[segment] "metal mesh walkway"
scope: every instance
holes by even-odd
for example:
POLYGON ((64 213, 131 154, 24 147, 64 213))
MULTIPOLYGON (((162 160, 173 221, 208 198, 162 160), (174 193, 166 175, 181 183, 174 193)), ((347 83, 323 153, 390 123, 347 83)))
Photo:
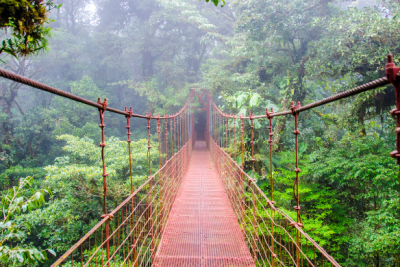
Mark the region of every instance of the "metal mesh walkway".
POLYGON ((249 251, 218 172, 212 162, 211 156, 204 141, 197 141, 193 150, 188 170, 183 180, 173 207, 158 251, 155 258, 155 266, 232 266, 255 266, 254 262, 249 251))

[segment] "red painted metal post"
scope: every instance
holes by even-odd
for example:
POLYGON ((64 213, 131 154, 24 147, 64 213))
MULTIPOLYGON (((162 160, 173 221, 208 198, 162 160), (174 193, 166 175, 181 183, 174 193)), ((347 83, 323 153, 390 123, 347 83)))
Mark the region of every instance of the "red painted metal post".
POLYGON ((172 115, 170 115, 170 130, 171 144, 170 142, 171 146, 171 158, 172 158, 174 153, 173 150, 173 122, 172 115))
POLYGON ((195 129, 194 125, 195 127, 194 116, 194 112, 192 112, 191 117, 191 126, 193 139, 192 143, 192 147, 195 141, 194 139, 196 138, 195 129))
MULTIPOLYGON (((255 252, 254 250, 255 262, 257 262, 257 255, 258 249, 257 251, 258 244, 257 246, 258 237, 257 228, 258 224, 257 224, 255 208, 256 208, 255 195, 255 190, 253 190, 252 198, 253 212, 253 224, 255 233, 254 234, 255 252)), ((252 140, 251 142, 252 156, 251 160, 252 164, 252 179, 250 183, 251 188, 255 182, 255 170, 254 166, 255 162, 254 153, 254 121, 253 116, 254 118, 254 112, 253 115, 248 115, 250 116, 251 126, 250 125, 251 130, 252 140)))
MULTIPOLYGON (((231 124, 230 126, 231 118, 229 117, 227 117, 228 121, 228 141, 227 148, 231 147, 230 146, 231 138, 231 124)), ((229 154, 230 156, 232 155, 230 154, 229 154)))
POLYGON ((237 147, 236 146, 236 114, 234 117, 233 127, 234 125, 234 156, 235 162, 237 161, 236 152, 237 147))
POLYGON ((254 166, 255 162, 254 153, 254 118, 253 120, 254 113, 253 116, 251 114, 249 115, 251 123, 250 129, 251 127, 251 134, 252 138, 251 142, 252 156, 251 160, 252 164, 252 178, 255 179, 255 171, 254 166))
MULTIPOLYGON (((163 195, 162 184, 162 173, 160 172, 158 176, 158 188, 159 186, 158 200, 160 204, 160 211, 159 215, 161 216, 156 216, 156 225, 160 225, 160 233, 162 228, 161 226, 161 222, 162 218, 161 214, 162 208, 163 195)), ((159 169, 163 168, 162 167, 161 154, 161 133, 160 124, 161 126, 160 120, 160 116, 158 113, 157 126, 158 140, 158 144, 159 164, 159 169)), ((157 204, 156 206, 156 214, 157 212, 157 204)))
POLYGON ((165 115, 166 118, 164 122, 165 126, 165 140, 166 146, 165 144, 166 150, 166 162, 168 159, 168 115, 165 115))
POLYGON ((213 107, 213 138, 216 143, 217 141, 217 131, 216 126, 217 128, 216 124, 217 126, 217 117, 214 105, 213 107))
MULTIPOLYGON (((105 156, 105 134, 104 113, 107 107, 107 101, 106 97, 103 103, 100 98, 99 97, 97 103, 103 106, 100 109, 99 107, 100 119, 101 124, 98 126, 101 128, 102 134, 102 143, 100 143, 100 147, 102 148, 101 155, 102 159, 103 175, 103 210, 104 214, 100 217, 109 219, 113 216, 108 215, 107 212, 107 180, 108 174, 106 173, 105 156)), ((106 244, 106 254, 107 258, 108 266, 110 266, 109 261, 110 257, 109 244, 108 236, 109 238, 109 221, 108 219, 105 225, 105 238, 107 239, 106 244)))
POLYGON ((130 135, 131 137, 130 126, 130 119, 133 113, 132 108, 131 106, 129 112, 125 106, 125 112, 129 113, 127 114, 130 114, 125 116, 127 120, 127 127, 126 125, 128 139, 127 139, 129 158, 130 174, 131 192, 132 195, 133 191, 133 185, 132 168, 131 149, 131 145, 130 147, 131 142, 130 135))
POLYGON ((177 148, 177 152, 179 151, 180 147, 180 128, 179 124, 180 126, 179 122, 180 118, 180 113, 177 117, 177 145, 178 143, 177 148))
MULTIPOLYGON (((302 223, 300 215, 300 211, 299 188, 299 172, 301 171, 299 168, 298 144, 298 136, 300 133, 298 130, 298 115, 299 113, 295 110, 301 107, 300 103, 299 101, 296 107, 292 101, 291 106, 292 113, 295 119, 295 129, 293 133, 294 133, 295 137, 295 144, 296 166, 295 171, 296 175, 295 180, 293 187, 293 192, 296 203, 295 209, 297 214, 297 217, 296 224, 301 227, 302 223)), ((299 246, 300 248, 299 237, 299 232, 296 228, 296 261, 298 267, 299 265, 300 261, 299 257, 300 255, 299 246)))
POLYGON ((220 132, 222 131, 220 131, 221 125, 221 115, 217 113, 216 115, 217 117, 218 134, 218 146, 221 147, 222 147, 221 136, 220 132))
MULTIPOLYGON (((393 85, 395 90, 395 94, 396 108, 391 110, 390 114, 396 117, 396 150, 390 153, 391 157, 395 158, 399 167, 399 173, 398 177, 399 181, 399 223, 400 221, 400 75, 399 77, 400 71, 400 67, 396 67, 396 66, 393 60, 393 55, 388 55, 388 60, 386 66, 386 74, 388 79, 393 85)), ((399 228, 399 237, 400 235, 400 226, 399 228)))
MULTIPOLYGON (((132 108, 131 106, 128 112, 127 107, 125 107, 125 111, 129 114, 125 116, 127 120, 127 127, 126 125, 128 139, 127 139, 129 158, 130 178, 130 184, 131 194, 133 194, 133 182, 132 167, 131 146, 131 142, 130 135, 131 137, 130 126, 130 119, 133 113, 132 108)), ((135 244, 136 243, 135 232, 136 231, 132 230, 131 241, 131 248, 133 248, 133 262, 135 262, 136 258, 137 258, 135 244)), ((135 212, 132 212, 131 219, 131 226, 133 230, 134 228, 134 222, 135 224, 134 217, 134 213, 135 212)), ((131 206, 132 210, 133 211, 134 207, 133 197, 131 201, 131 206)))
POLYGON ((222 133, 222 148, 226 147, 225 146, 224 140, 225 134, 225 117, 226 116, 222 115, 222 122, 223 126, 222 130, 223 128, 222 133))
POLYGON ((209 107, 210 103, 210 98, 208 90, 206 96, 207 106, 205 108, 207 109, 206 116, 207 116, 206 127, 207 137, 208 135, 209 131, 210 117, 209 119, 210 113, 209 114, 210 105, 209 107))
MULTIPOLYGON (((270 183, 271 187, 270 194, 270 201, 269 205, 271 209, 271 218, 274 219, 274 213, 273 204, 276 204, 273 200, 273 191, 274 187, 273 174, 272 149, 273 151, 273 134, 274 136, 272 129, 272 116, 270 115, 274 114, 273 108, 271 108, 271 113, 268 112, 268 108, 267 107, 266 112, 267 117, 269 120, 269 127, 268 125, 269 133, 269 139, 268 141, 270 149, 270 183)), ((272 267, 274 267, 276 254, 275 255, 274 229, 274 225, 272 220, 271 223, 271 261, 272 267)))
MULTIPOLYGON (((153 214, 153 180, 149 182, 150 192, 150 232, 149 236, 151 236, 151 250, 150 248, 151 254, 152 259, 153 257, 154 247, 154 243, 153 214)), ((151 142, 150 122, 151 120, 151 112, 150 114, 146 114, 147 117, 148 115, 147 123, 148 121, 147 129, 148 127, 148 155, 147 153, 149 170, 149 175, 148 179, 152 179, 151 172, 151 142)))
MULTIPOLYGON (((241 124, 241 167, 243 171, 241 173, 241 184, 243 188, 243 193, 244 191, 245 192, 246 185, 245 185, 243 177, 244 165, 244 128, 243 117, 241 114, 240 118, 241 124)), ((244 193, 243 200, 242 211, 243 209, 243 216, 242 220, 244 225, 243 226, 245 230, 245 205, 246 197, 245 193, 244 193)))

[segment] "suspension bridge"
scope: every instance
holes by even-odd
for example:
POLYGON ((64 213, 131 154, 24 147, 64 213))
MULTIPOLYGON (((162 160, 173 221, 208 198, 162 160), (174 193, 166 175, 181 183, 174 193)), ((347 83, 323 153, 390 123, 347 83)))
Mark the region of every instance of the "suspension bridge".
POLYGON ((97 108, 100 115, 101 143, 103 194, 103 215, 94 227, 51 266, 247 266, 341 266, 303 230, 299 190, 299 136, 298 118, 302 112, 345 98, 390 84, 395 88, 396 108, 390 113, 397 118, 397 136, 396 151, 389 154, 400 163, 400 89, 399 69, 393 62, 393 58, 389 54, 385 77, 304 106, 292 102, 290 110, 277 112, 267 109, 265 114, 259 115, 250 114, 246 116, 224 114, 213 101, 209 91, 196 89, 191 91, 188 101, 178 113, 171 115, 133 114, 132 108, 121 110, 108 107, 107 100, 94 102, 71 94, 22 76, 0 69, 0 76, 54 94, 97 108), (295 221, 275 205, 273 188, 274 180, 272 169, 273 117, 293 115, 294 123, 293 133, 295 142, 293 180, 293 194, 296 216, 295 221), (131 191, 129 197, 112 211, 107 204, 107 194, 106 137, 107 111, 126 116, 127 142, 127 156, 130 160, 131 191), (132 117, 147 120, 148 138, 147 156, 149 168, 148 180, 135 189, 132 182, 131 128, 130 121, 132 117), (271 189, 268 196, 257 185, 254 175, 254 120, 268 119, 269 127, 261 130, 269 132, 270 185, 271 189), (151 132, 156 133, 158 141, 158 171, 151 173, 152 162, 150 158, 152 147, 151 132), (251 133, 250 150, 251 159, 244 159, 244 120, 249 122, 251 133), (203 112, 206 116, 206 124, 202 132, 195 132, 195 112, 203 112), (250 161, 252 176, 245 173, 243 162, 250 161))

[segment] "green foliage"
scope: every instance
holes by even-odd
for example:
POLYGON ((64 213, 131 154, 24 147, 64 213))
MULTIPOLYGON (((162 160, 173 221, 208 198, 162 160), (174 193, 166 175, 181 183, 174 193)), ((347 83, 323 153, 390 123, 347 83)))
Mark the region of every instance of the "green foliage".
MULTIPOLYGON (((389 266, 395 262, 399 251, 398 236, 398 192, 399 182, 397 178, 398 166, 389 156, 382 157, 390 148, 390 143, 383 139, 373 135, 361 136, 346 135, 332 148, 319 147, 310 154, 301 153, 300 160, 300 194, 302 219, 307 233, 334 256, 336 260, 350 266, 371 266, 376 260, 377 255, 386 261, 389 266)), ((274 175, 275 182, 274 191, 275 200, 292 218, 297 219, 294 211, 290 208, 294 205, 292 189, 294 178, 295 159, 292 152, 283 152, 278 155, 277 169, 274 175)), ((260 183, 267 191, 270 183, 266 180, 260 183)))
POLYGON ((30 54, 37 53, 38 51, 46 49, 48 43, 47 39, 50 35, 50 28, 44 26, 48 21, 47 15, 49 10, 52 8, 58 8, 62 5, 56 6, 52 0, 42 1, 25 0, 21 1, 11 0, 5 0, 0 3, 0 30, 10 30, 11 36, 6 31, 2 31, 2 45, 0 49, 0 54, 4 52, 15 57, 22 56, 26 56, 30 54))
MULTIPOLYGON (((217 6, 218 6, 219 3, 221 3, 221 7, 223 7, 225 4, 225 0, 211 0, 212 3, 214 3, 216 7, 217 6)), ((209 2, 211 1, 210 0, 206 0, 204 1, 209 2)))
MULTIPOLYGON (((50 50, 44 55, 17 60, 7 57, 4 67, 19 74, 35 78, 61 89, 94 101, 107 96, 110 107, 120 108, 132 106, 135 113, 170 114, 179 110, 186 101, 190 88, 205 88, 211 91, 214 101, 227 113, 264 115, 266 107, 275 111, 288 110, 291 101, 300 101, 303 105, 382 76, 386 55, 391 52, 399 64, 398 30, 399 26, 399 4, 395 1, 377 1, 375 6, 364 9, 340 8, 338 1, 328 0, 254 0, 212 1, 170 0, 118 0, 92 1, 89 8, 88 1, 63 0, 63 8, 42 13, 56 30, 47 46, 50 50), (206 2, 212 2, 225 8, 216 8, 206 2), (95 18, 88 13, 95 8, 95 18)), ((301 212, 306 231, 344 266, 392 266, 398 263, 398 195, 395 161, 388 157, 388 151, 394 150, 393 123, 388 114, 394 103, 392 87, 388 86, 305 112, 299 115, 300 185, 301 212)), ((102 175, 99 143, 101 138, 98 126, 98 110, 62 98, 9 83, 2 79, 0 83, 0 189, 10 189, 20 177, 35 176, 35 188, 51 187, 55 195, 42 207, 16 215, 12 221, 24 234, 18 242, 19 247, 35 247, 39 252, 50 247, 60 255, 93 226, 102 214, 102 175)), ((113 209, 130 191, 127 151, 126 136, 125 117, 105 112, 107 182, 108 186, 108 208, 113 209)), ((295 218, 292 189, 295 163, 294 154, 293 117, 287 116, 273 118, 273 165, 276 201, 285 212, 295 218)), ((269 153, 267 120, 255 120, 254 124, 255 178, 268 196, 269 192, 269 153)), ((147 139, 146 121, 133 118, 131 122, 134 182, 137 187, 145 180, 148 172, 146 159, 147 139)), ((27 45, 23 42, 27 29, 12 31, 18 22, 5 26, 13 48, 28 52, 45 46, 48 30, 38 17, 29 28, 45 34, 27 45)), ((251 173, 251 130, 249 122, 244 120, 244 168, 251 173)), ((237 162, 241 163, 240 147, 231 145, 226 150, 237 155, 237 162)), ((0 7, 17 7, 21 1, 3 1, 0 7)), ((151 161, 157 162, 157 144, 152 144, 151 161)), ((32 261, 30 265, 49 265, 54 259, 50 257, 46 262, 32 261)), ((28 7, 21 15, 27 16, 32 9, 28 7)), ((238 134, 238 119, 235 126, 238 134)))
MULTIPOLYGON (((63 197, 69 196, 81 199, 85 199, 90 202, 94 200, 101 201, 103 193, 102 165, 100 147, 94 144, 93 140, 86 137, 80 138, 69 135, 61 135, 58 139, 67 141, 67 145, 62 148, 69 155, 62 158, 57 158, 54 165, 44 167, 47 173, 46 176, 45 184, 53 189, 54 193, 63 197), (78 191, 72 192, 72 188, 79 188, 78 191)), ((111 137, 105 141, 107 145, 105 151, 107 172, 109 175, 107 178, 107 195, 115 205, 130 193, 129 170, 129 158, 127 154, 128 149, 126 141, 119 141, 116 137, 111 137)), ((133 165, 134 185, 138 187, 145 179, 148 172, 147 151, 147 140, 143 139, 136 142, 131 142, 132 164, 133 165)), ((158 154, 157 145, 153 145, 151 153, 151 159, 156 162, 158 159, 158 154)), ((156 163, 152 166, 158 166, 156 163)), ((155 168, 151 171, 154 173, 155 168)))
POLYGON ((3 190, 17 185, 17 183, 21 177, 25 177, 30 175, 34 177, 36 179, 34 180, 39 180, 43 179, 45 175, 45 171, 41 168, 28 168, 30 167, 25 168, 19 165, 15 166, 13 166, 6 170, 0 174, 0 188, 3 190))
MULTIPOLYGON (((17 242, 20 241, 30 232, 23 231, 23 228, 30 230, 32 226, 29 221, 23 225, 15 223, 15 218, 23 213, 28 214, 37 209, 45 203, 45 194, 48 193, 51 197, 52 193, 49 189, 42 189, 32 194, 31 189, 33 181, 33 178, 29 176, 25 178, 21 178, 18 185, 8 190, 8 192, 2 196, 0 207, 0 213, 1 217, 0 226, 0 264, 4 266, 17 263, 24 264, 34 264, 45 261, 47 259, 47 255, 46 251, 41 251, 35 247, 30 245, 22 245, 17 242)), ((54 251, 48 249, 47 251, 55 255, 54 251)))

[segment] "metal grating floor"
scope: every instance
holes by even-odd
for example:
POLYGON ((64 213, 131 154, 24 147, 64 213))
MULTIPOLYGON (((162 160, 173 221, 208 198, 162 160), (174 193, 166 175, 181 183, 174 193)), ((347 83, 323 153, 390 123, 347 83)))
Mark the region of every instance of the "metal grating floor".
POLYGON ((204 141, 197 141, 193 150, 188 170, 183 180, 173 207, 158 251, 155 258, 154 266, 168 266, 219 267, 223 266, 230 267, 236 266, 241 267, 255 266, 232 208, 222 182, 216 169, 212 162, 211 155, 207 149, 204 141))

